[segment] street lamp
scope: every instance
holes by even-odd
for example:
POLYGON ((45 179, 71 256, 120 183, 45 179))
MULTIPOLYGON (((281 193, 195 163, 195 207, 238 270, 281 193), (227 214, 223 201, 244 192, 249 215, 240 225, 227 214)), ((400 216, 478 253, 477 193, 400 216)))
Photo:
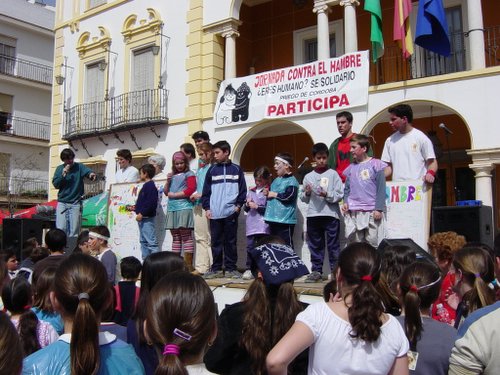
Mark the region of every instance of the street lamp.
POLYGON ((161 89, 163 88, 162 75, 162 70, 163 50, 163 37, 167 38, 167 48, 169 43, 170 39, 169 37, 163 34, 163 28, 164 24, 163 21, 160 25, 159 33, 160 37, 160 46, 156 46, 156 45, 152 46, 151 50, 154 55, 160 55, 160 64, 159 79, 158 88, 161 89))
POLYGON ((107 101, 109 100, 109 80, 110 60, 110 55, 111 53, 117 56, 119 55, 115 52, 111 51, 108 43, 107 50, 107 60, 100 61, 98 64, 98 68, 101 72, 102 71, 106 70, 106 88, 104 100, 107 101))
POLYGON ((65 112, 67 111, 66 104, 66 84, 67 70, 68 68, 73 69, 72 67, 67 65, 68 56, 64 56, 64 63, 61 64, 61 70, 60 74, 56 75, 55 78, 56 82, 59 86, 64 84, 63 89, 63 111, 65 112), (64 70, 64 75, 62 74, 62 70, 64 70))

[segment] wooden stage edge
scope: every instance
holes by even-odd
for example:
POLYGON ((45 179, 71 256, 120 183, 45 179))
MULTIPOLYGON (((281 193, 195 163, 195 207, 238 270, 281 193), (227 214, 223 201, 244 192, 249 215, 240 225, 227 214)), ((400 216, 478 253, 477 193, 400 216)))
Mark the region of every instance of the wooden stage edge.
MULTIPOLYGON (((316 283, 305 283, 302 278, 298 279, 294 282, 294 289, 298 295, 303 295, 303 294, 323 297, 323 287, 327 284, 328 280, 316 283)), ((253 280, 247 280, 228 278, 220 278, 216 279, 210 279, 206 280, 207 284, 212 288, 222 288, 220 287, 231 288, 243 289, 246 291, 249 287, 253 280)))

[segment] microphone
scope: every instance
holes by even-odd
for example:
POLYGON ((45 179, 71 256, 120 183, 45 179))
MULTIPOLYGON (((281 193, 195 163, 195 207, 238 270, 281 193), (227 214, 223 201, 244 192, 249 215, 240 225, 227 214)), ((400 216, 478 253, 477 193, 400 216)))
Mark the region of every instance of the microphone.
POLYGON ((302 162, 301 162, 297 168, 298 169, 300 169, 309 159, 310 158, 306 156, 302 162))
POLYGON ((440 123, 439 126, 439 128, 443 129, 446 133, 451 134, 451 135, 454 134, 449 128, 448 129, 444 123, 440 123))

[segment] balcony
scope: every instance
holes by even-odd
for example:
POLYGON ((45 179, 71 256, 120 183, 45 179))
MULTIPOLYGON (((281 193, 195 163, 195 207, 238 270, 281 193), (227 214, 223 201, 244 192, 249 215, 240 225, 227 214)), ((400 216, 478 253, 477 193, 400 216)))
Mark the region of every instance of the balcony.
POLYGON ((64 123, 63 139, 70 140, 112 133, 124 130, 129 130, 146 126, 168 123, 168 90, 164 89, 150 89, 148 90, 130 92, 102 101, 87 103, 75 106, 66 111, 66 117, 64 123))
POLYGON ((51 66, 36 63, 26 60, 20 59, 10 56, 0 54, 0 74, 2 74, 15 77, 48 85, 52 85, 53 75, 53 67, 51 66))
POLYGON ((45 141, 50 141, 50 123, 9 115, 4 118, 0 117, 0 135, 9 135, 13 136, 45 141))
MULTIPOLYGON (((444 57, 416 46, 415 47, 415 52, 410 59, 404 59, 399 46, 395 45, 385 47, 384 54, 375 64, 370 63, 370 85, 375 85, 440 75, 462 71, 466 71, 466 57, 465 40, 468 36, 467 33, 455 33, 450 35, 451 45, 451 55, 448 57, 444 57)), ((487 67, 500 65, 500 26, 495 26, 484 29, 485 45, 485 58, 487 67)))
POLYGON ((0 177, 0 196, 14 195, 18 197, 25 198, 42 199, 46 200, 48 196, 48 180, 35 179, 28 177, 0 177))

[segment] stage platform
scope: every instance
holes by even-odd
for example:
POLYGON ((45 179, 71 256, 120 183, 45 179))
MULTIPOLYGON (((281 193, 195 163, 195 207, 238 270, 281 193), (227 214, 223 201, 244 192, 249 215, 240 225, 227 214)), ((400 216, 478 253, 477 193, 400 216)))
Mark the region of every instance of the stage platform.
MULTIPOLYGON (((206 280, 214 294, 215 301, 217 304, 219 313, 223 310, 226 305, 233 304, 242 300, 249 286, 253 280, 248 280, 224 278, 206 280)), ((303 281, 305 277, 295 280, 294 287, 300 300, 309 304, 323 300, 323 289, 328 280, 316 283, 306 283, 303 281)))

